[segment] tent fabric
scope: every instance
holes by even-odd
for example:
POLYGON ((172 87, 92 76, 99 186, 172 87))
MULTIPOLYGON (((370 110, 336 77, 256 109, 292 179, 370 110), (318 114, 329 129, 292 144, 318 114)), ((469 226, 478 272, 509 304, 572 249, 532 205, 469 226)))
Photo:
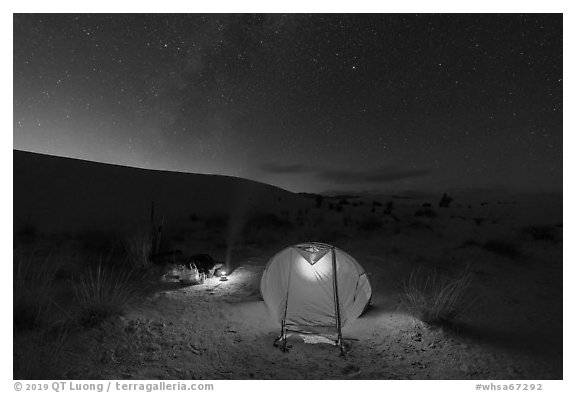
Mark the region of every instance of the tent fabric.
POLYGON ((263 273, 260 287, 263 299, 276 320, 290 330, 313 333, 329 331, 337 327, 336 298, 340 315, 340 323, 342 327, 361 315, 371 299, 371 287, 363 268, 353 257, 338 248, 322 243, 305 243, 288 247, 271 258, 263 273), (334 280, 333 256, 335 259, 336 280, 334 280), (337 293, 333 290, 337 286, 337 293))

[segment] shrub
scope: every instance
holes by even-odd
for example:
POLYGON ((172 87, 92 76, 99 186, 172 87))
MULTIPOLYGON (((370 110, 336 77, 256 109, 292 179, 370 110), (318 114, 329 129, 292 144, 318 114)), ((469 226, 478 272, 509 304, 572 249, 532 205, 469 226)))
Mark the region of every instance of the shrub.
POLYGON ((433 209, 429 208, 421 208, 416 211, 415 214, 416 217, 422 217, 433 218, 437 217, 437 215, 435 211, 433 209))
POLYGON ((62 373, 66 363, 66 351, 65 347, 69 337, 69 332, 63 329, 53 334, 44 330, 31 334, 14 335, 13 364, 13 377, 16 379, 37 380, 44 379, 66 378, 62 373))
POLYGON ((39 234, 37 228, 33 224, 27 223, 15 231, 15 237, 14 235, 15 240, 25 243, 31 243, 35 241, 39 234))
POLYGON ((528 236, 534 240, 540 240, 544 241, 557 242, 557 230, 553 226, 537 225, 535 226, 529 226, 523 229, 522 233, 528 236))
POLYGON ((468 294, 472 279, 472 273, 468 267, 458 274, 454 276, 438 272, 437 270, 425 271, 419 268, 412 273, 408 281, 404 283, 404 290, 410 311, 419 319, 424 322, 432 325, 449 324, 466 312, 473 303, 468 294))
POLYGON ((448 196, 446 193, 444 193, 439 203, 439 207, 444 208, 448 208, 453 200, 453 198, 448 196))
POLYGON ((477 218, 473 218, 474 221, 477 226, 481 226, 486 220, 487 222, 487 219, 479 217, 475 217, 477 218))
POLYGON ((74 286, 74 289, 80 309, 79 316, 79 323, 85 327, 89 327, 96 326, 109 317, 116 315, 121 315, 127 303, 133 299, 136 293, 136 287, 131 281, 133 276, 132 272, 125 269, 118 270, 114 270, 100 263, 94 270, 90 270, 82 275, 79 280, 74 286))
POLYGON ((515 244, 508 241, 502 240, 490 240, 484 244, 483 248, 494 253, 508 258, 513 259, 517 258, 520 254, 515 244))
POLYGON ((390 201, 386 203, 386 207, 384 211, 384 214, 391 215, 394 208, 394 202, 392 201, 390 201))

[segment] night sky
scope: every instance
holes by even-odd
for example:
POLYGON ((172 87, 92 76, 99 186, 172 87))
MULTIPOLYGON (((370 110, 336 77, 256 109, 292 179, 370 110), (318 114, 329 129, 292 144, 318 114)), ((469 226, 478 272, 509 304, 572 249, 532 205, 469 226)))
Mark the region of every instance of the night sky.
POLYGON ((14 148, 24 150, 146 168, 229 175, 257 180, 297 192, 348 191, 438 190, 505 187, 515 189, 562 190, 562 15, 462 15, 319 14, 229 15, 224 14, 132 15, 14 15, 14 148))

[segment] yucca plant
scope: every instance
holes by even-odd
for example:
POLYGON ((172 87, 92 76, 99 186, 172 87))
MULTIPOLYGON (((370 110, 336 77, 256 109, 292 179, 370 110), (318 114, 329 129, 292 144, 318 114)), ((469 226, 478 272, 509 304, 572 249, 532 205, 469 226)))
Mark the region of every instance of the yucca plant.
POLYGON ((471 306, 475 299, 471 298, 469 291, 472 281, 472 273, 469 266, 454 276, 442 273, 435 269, 427 271, 420 269, 413 271, 404 286, 405 295, 410 311, 419 319, 423 322, 433 325, 444 324, 449 324, 466 312, 471 306))
POLYGON ((124 311, 126 305, 133 299, 136 294, 136 287, 132 281, 133 276, 132 271, 125 269, 117 269, 113 270, 102 263, 99 263, 96 268, 87 272, 82 275, 74 286, 76 297, 80 308, 79 321, 82 326, 89 327, 97 325, 110 316, 119 315, 124 311))
POLYGON ((129 264, 136 267, 147 267, 150 261, 153 251, 154 236, 151 231, 142 230, 133 234, 126 239, 125 243, 126 259, 129 264))

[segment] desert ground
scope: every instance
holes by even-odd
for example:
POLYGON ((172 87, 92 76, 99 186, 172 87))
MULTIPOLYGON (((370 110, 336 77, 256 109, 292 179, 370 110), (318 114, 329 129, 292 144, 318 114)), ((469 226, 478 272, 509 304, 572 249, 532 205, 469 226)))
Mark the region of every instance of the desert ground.
POLYGON ((562 193, 522 193, 503 190, 445 190, 453 200, 445 207, 438 206, 443 193, 392 192, 380 195, 300 195, 242 179, 148 171, 38 155, 14 152, 14 379, 562 379, 562 193), (367 271, 372 288, 372 303, 364 314, 343 329, 347 352, 343 357, 336 346, 324 343, 310 344, 297 334, 291 334, 287 353, 272 345, 281 330, 267 310, 259 292, 260 276, 271 256, 291 244, 316 240, 334 245, 352 255, 367 271), (458 277, 464 271, 471 280, 463 296, 461 312, 448 320, 427 323, 406 297, 411 274, 458 277), (182 285, 173 274, 195 254, 208 254, 226 265, 229 281, 208 278, 204 284, 182 285), (162 256, 150 261, 151 248, 162 256))

